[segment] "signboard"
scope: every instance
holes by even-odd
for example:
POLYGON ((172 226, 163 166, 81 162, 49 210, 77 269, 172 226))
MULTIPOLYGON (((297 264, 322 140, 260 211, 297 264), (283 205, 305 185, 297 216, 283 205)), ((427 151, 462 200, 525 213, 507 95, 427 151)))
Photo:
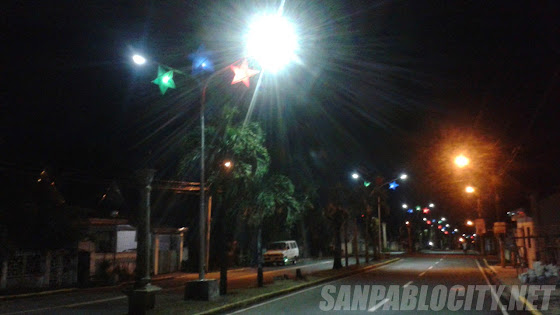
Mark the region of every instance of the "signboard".
POLYGON ((486 233, 485 223, 484 219, 478 218, 480 219, 475 219, 474 223, 475 223, 476 230, 476 234, 478 235, 482 235, 486 233))
POLYGON ((506 223, 504 222, 495 222, 493 228, 494 235, 495 234, 505 234, 506 232, 506 223))

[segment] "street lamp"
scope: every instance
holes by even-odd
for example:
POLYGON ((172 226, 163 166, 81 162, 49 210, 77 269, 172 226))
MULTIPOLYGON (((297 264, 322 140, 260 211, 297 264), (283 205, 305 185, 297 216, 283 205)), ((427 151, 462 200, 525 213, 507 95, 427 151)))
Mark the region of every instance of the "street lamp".
POLYGON ((466 192, 469 193, 474 193, 475 191, 474 187, 470 186, 467 186, 465 189, 466 192))
POLYGON ((295 59, 298 48, 298 39, 293 24, 281 15, 281 9, 278 14, 268 15, 263 15, 255 17, 250 25, 248 33, 246 37, 246 48, 247 56, 256 60, 263 69, 268 71, 275 72, 279 70, 295 59))
POLYGON ((470 160, 468 158, 461 154, 462 155, 457 156, 454 161, 456 165, 460 168, 462 168, 466 166, 470 163, 470 160))
MULTIPOLYGON (((403 173, 398 177, 392 179, 374 187, 372 190, 372 194, 376 190, 381 188, 386 185, 389 185, 389 189, 395 190, 399 185, 395 182, 400 179, 404 181, 407 177, 407 174, 403 173)), ((380 197, 378 194, 377 198, 378 214, 378 241, 379 251, 381 255, 382 249, 382 233, 381 228, 382 230, 381 219, 381 204, 380 197)), ((352 175, 352 179, 357 179, 361 177, 358 173, 354 172, 352 175)), ((369 181, 368 183, 367 187, 369 185, 369 181)), ((404 204, 403 207, 404 209, 404 204)))
POLYGON ((469 220, 467 220, 466 225, 469 226, 473 226, 474 225, 473 221, 469 220))
POLYGON ((402 208, 404 209, 408 208, 408 205, 406 204, 402 204, 402 208))
POLYGON ((133 62, 137 64, 138 65, 142 65, 146 63, 146 59, 142 56, 138 54, 136 54, 132 56, 133 62))

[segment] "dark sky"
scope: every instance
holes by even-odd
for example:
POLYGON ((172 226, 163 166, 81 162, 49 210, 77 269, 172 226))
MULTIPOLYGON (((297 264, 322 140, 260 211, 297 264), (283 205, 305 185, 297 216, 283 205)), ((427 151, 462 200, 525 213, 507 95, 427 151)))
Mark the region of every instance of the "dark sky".
MULTIPOLYGON (((447 129, 480 136, 500 148, 502 159, 496 162, 504 172, 502 179, 516 183, 515 200, 531 189, 546 191, 560 182, 560 170, 555 163, 560 153, 560 133, 557 126, 560 91, 560 5, 555 1, 312 1, 287 0, 284 14, 294 21, 301 36, 301 64, 293 65, 277 77, 266 79, 251 119, 259 121, 266 130, 275 168, 291 174, 311 168, 317 182, 330 184, 358 168, 374 176, 395 177, 401 170, 409 170, 415 183, 393 199, 405 199, 405 192, 421 200, 420 192, 437 200, 437 189, 427 190, 431 184, 417 177, 436 170, 428 168, 420 154, 440 154, 429 149, 441 144, 447 129)), ((4 73, 0 126, 1 167, 29 173, 47 167, 82 178, 105 179, 125 175, 137 167, 157 167, 162 178, 173 178, 171 165, 177 160, 175 147, 184 133, 198 127, 198 89, 192 78, 176 77, 178 88, 161 97, 157 87, 150 83, 158 69, 152 64, 139 69, 130 62, 132 52, 141 52, 158 61, 188 72, 190 65, 188 57, 201 43, 214 52, 217 64, 224 66, 244 56, 241 38, 248 17, 259 11, 277 7, 280 1, 12 1, 3 9, 4 51, 2 61, 4 73)), ((255 79, 251 89, 223 84, 216 87, 245 107, 255 91, 255 79)))

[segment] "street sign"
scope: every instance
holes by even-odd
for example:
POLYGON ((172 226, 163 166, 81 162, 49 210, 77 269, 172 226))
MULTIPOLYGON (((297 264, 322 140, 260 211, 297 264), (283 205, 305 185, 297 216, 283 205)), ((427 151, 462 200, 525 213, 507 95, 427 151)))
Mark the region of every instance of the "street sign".
POLYGON ((476 230, 476 234, 478 235, 482 235, 486 233, 485 223, 484 219, 478 218, 480 219, 475 219, 474 223, 475 223, 476 230))
POLYGON ((493 228, 494 235, 495 234, 505 234, 506 232, 506 223, 504 222, 495 222, 493 228))

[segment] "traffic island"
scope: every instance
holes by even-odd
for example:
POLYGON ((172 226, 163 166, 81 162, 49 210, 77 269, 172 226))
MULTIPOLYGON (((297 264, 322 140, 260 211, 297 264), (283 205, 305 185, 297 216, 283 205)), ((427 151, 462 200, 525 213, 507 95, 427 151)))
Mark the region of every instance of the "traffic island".
POLYGON ((185 286, 184 300, 191 300, 212 301, 216 300, 219 296, 219 281, 214 279, 205 279, 203 280, 196 280, 187 282, 185 286))

